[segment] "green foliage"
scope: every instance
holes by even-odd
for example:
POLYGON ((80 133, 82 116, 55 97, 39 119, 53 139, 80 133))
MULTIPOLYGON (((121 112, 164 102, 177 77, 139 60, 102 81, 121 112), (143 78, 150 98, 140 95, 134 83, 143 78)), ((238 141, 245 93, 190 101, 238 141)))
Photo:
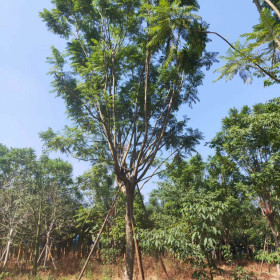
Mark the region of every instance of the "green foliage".
MULTIPOLYGON (((165 196, 164 206, 168 205, 168 208, 163 208, 164 215, 168 216, 160 228, 151 230, 140 231, 139 238, 142 247, 148 252, 154 252, 161 253, 168 251, 172 253, 181 260, 190 262, 195 269, 194 277, 197 279, 202 279, 208 275, 207 271, 210 267, 210 273, 217 267, 211 253, 214 249, 221 234, 221 218, 226 207, 223 203, 216 201, 213 194, 204 192, 198 193, 194 190, 189 190, 189 192, 181 196, 177 212, 174 211, 170 212, 169 207, 172 202, 173 196, 168 197, 166 192, 165 196)), ((172 194, 173 189, 162 189, 172 194)), ((177 184, 177 189, 181 186, 177 184)))
POLYGON ((255 259, 257 260, 266 262, 266 263, 275 265, 280 263, 280 257, 279 255, 280 251, 278 248, 278 251, 274 252, 270 252, 261 250, 257 252, 256 251, 255 259))
POLYGON ((107 1, 70 0, 65 2, 54 0, 52 10, 44 10, 40 15, 51 31, 65 39, 68 43, 64 53, 52 47, 52 56, 48 59, 52 67, 50 73, 54 79, 53 83, 54 91, 65 100, 68 115, 73 122, 73 127, 66 127, 62 134, 54 133, 51 129, 41 134, 47 148, 71 154, 78 158, 96 163, 105 162, 112 167, 121 181, 126 181, 120 170, 130 170, 125 178, 133 178, 133 185, 141 181, 154 161, 159 150, 178 149, 177 153, 191 150, 201 137, 199 131, 188 128, 186 120, 176 119, 176 113, 184 102, 190 104, 197 100, 197 87, 202 84, 204 66, 209 68, 214 61, 214 54, 205 51, 207 36, 193 31, 198 28, 206 28, 206 25, 196 13, 198 9, 197 1, 158 1, 146 3, 135 0, 113 2, 107 1), (143 172, 138 175, 138 168, 143 172))
MULTIPOLYGON (((260 14, 259 23, 253 26, 253 32, 242 34, 241 39, 234 43, 227 53, 227 55, 221 58, 225 61, 225 65, 215 71, 221 73, 217 80, 224 78, 227 80, 231 80, 238 73, 244 83, 248 84, 252 82, 254 76, 264 78, 264 86, 268 86, 275 83, 279 83, 279 69, 280 63, 279 59, 280 43, 279 37, 280 33, 280 18, 275 13, 270 6, 266 4, 266 3, 258 8, 260 14)), ((277 1, 274 1, 276 5, 277 7, 277 1)), ((253 2, 259 2, 258 0, 253 2)))
POLYGON ((226 264, 231 264, 233 260, 233 254, 232 254, 230 245, 224 245, 223 247, 222 245, 222 250, 223 256, 225 260, 226 264))
POLYGON ((1 272, 0 275, 0 279, 3 280, 6 278, 10 277, 12 275, 8 272, 1 272))
MULTIPOLYGON (((222 129, 212 141, 211 145, 215 148, 218 155, 228 157, 233 164, 238 168, 244 177, 243 181, 246 188, 245 195, 251 196, 255 201, 255 206, 258 205, 263 217, 269 225, 274 239, 275 249, 278 250, 279 223, 280 221, 279 211, 280 207, 279 200, 279 175, 280 157, 279 132, 280 102, 278 97, 263 104, 256 104, 252 109, 245 105, 239 112, 236 108, 230 110, 228 117, 224 118, 222 124, 222 129)), ((255 240, 257 239, 252 230, 246 230, 255 240)), ((264 237, 264 223, 258 223, 262 228, 262 234, 264 237)))
POLYGON ((74 227, 73 215, 79 204, 80 194, 73 185, 72 177, 72 165, 59 159, 51 159, 46 155, 43 154, 38 160, 33 149, 18 149, 12 148, 10 149, 0 144, 0 203, 1 207, 0 222, 1 223, 0 230, 2 238, 1 245, 9 249, 9 246, 18 246, 24 242, 24 247, 32 251, 38 251, 39 241, 44 244, 54 239, 58 242, 68 238, 74 227), (34 240, 36 235, 38 240, 34 240))
POLYGON ((190 226, 190 230, 192 235, 192 241, 202 247, 206 252, 214 248, 216 241, 217 236, 221 234, 220 228, 221 224, 219 218, 221 217, 226 206, 219 201, 215 201, 215 196, 210 193, 206 193, 196 194, 188 193, 189 200, 183 204, 182 212, 184 217, 186 221, 190 226))
MULTIPOLYGON (((192 151, 202 137, 200 131, 188 128, 186 118, 177 118, 177 113, 183 104, 192 104, 198 100, 198 87, 202 84, 204 67, 209 68, 215 60, 215 54, 206 52, 207 35, 195 33, 195 29, 204 29, 208 27, 196 13, 198 9, 197 1, 183 1, 177 0, 169 2, 165 0, 145 2, 137 0, 102 0, 98 1, 80 0, 53 0, 53 9, 43 11, 40 15, 50 30, 65 39, 67 43, 65 51, 61 52, 52 46, 52 56, 47 60, 52 66, 50 73, 53 78, 53 91, 65 101, 68 116, 73 123, 73 127, 66 127, 62 133, 54 133, 51 129, 41 134, 46 148, 71 154, 78 158, 89 161, 94 164, 106 166, 115 176, 118 187, 120 186, 127 204, 127 227, 131 227, 135 191, 138 184, 151 178, 147 174, 152 166, 159 169, 165 161, 165 152, 169 152, 169 161, 183 153, 192 151)), ((77 217, 80 225, 89 231, 98 224, 95 220, 91 225, 89 221, 102 207, 102 203, 97 203, 94 209, 81 209, 77 217)), ((107 227, 112 228, 113 236, 109 232, 106 237, 115 237, 114 242, 119 242, 123 237, 123 225, 120 219, 116 219, 107 227)), ((95 168, 89 176, 95 183, 95 196, 99 195, 97 186, 103 191, 108 184, 106 171, 106 180, 96 180, 96 174, 104 174, 104 170, 95 168)), ((139 206, 135 211, 137 228, 146 227, 141 211, 139 206)), ((133 247, 127 249, 127 261, 133 258, 133 247), (132 255, 128 256, 129 251, 132 255)), ((109 195, 101 194, 101 201, 109 195)), ((133 271, 133 265, 130 261, 130 271, 133 271)), ((120 213, 125 210, 122 204, 120 213)))
POLYGON ((235 269, 235 270, 232 274, 233 279, 236 280, 251 280, 256 278, 254 276, 253 273, 247 273, 244 269, 243 267, 239 266, 238 265, 235 269))
POLYGON ((107 248, 101 251, 102 261, 105 263, 109 264, 116 263, 117 258, 120 254, 121 250, 116 248, 107 248))
MULTIPOLYGON (((233 255, 232 246, 247 247, 249 243, 261 247, 265 236, 265 222, 255 204, 253 192, 249 190, 247 181, 238 164, 231 160, 231 158, 219 151, 204 163, 199 153, 188 161, 178 158, 168 169, 164 176, 164 182, 159 183, 159 188, 153 191, 150 197, 149 209, 154 225, 152 230, 145 232, 140 231, 141 245, 147 252, 161 254, 167 251, 175 255, 181 260, 190 262, 195 272, 193 276, 199 279, 213 277, 213 271, 218 271, 217 262, 220 254, 227 264, 241 256, 233 255)), ((251 255, 247 254, 246 259, 251 255)))
MULTIPOLYGON (((212 141, 212 146, 215 147, 219 154, 223 154, 228 155, 233 162, 243 171, 246 179, 246 183, 257 197, 261 197, 260 205, 263 210, 265 215, 270 213, 272 205, 275 212, 279 207, 278 198, 279 170, 279 139, 280 135, 277 127, 279 127, 280 106, 279 99, 274 99, 264 104, 257 104, 251 110, 248 106, 244 106, 239 112, 235 109, 231 109, 228 117, 223 120, 223 125, 222 130, 212 141)), ((274 219, 279 219, 277 213, 274 219)))

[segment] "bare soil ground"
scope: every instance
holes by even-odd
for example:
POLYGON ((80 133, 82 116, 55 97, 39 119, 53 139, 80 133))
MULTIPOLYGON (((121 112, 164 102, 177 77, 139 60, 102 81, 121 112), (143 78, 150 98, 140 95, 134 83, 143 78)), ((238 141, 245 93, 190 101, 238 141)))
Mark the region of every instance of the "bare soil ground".
MULTIPOLYGON (((48 269, 40 267, 38 275, 35 277, 31 277, 31 268, 30 264, 11 262, 4 272, 0 267, 0 280, 4 279, 7 280, 11 279, 26 280, 75 280, 77 279, 82 266, 85 260, 73 255, 56 262, 57 270, 50 263, 48 269)), ((155 258, 148 256, 144 256, 143 262, 146 280, 184 280, 193 279, 192 276, 193 271, 190 266, 170 257, 163 260, 168 275, 166 275, 162 265, 155 258)), ((215 280, 237 279, 244 280, 254 279, 261 280, 277 279, 276 268, 274 267, 270 267, 266 264, 263 265, 262 272, 260 275, 260 263, 244 261, 243 262, 235 263, 231 265, 220 264, 219 266, 220 272, 217 272, 213 275, 215 280)), ((100 261, 94 258, 90 262, 88 267, 84 275, 83 280, 122 280, 124 261, 120 258, 116 264, 104 264, 100 261)), ((139 276, 137 266, 135 261, 135 280, 140 279, 139 276)))

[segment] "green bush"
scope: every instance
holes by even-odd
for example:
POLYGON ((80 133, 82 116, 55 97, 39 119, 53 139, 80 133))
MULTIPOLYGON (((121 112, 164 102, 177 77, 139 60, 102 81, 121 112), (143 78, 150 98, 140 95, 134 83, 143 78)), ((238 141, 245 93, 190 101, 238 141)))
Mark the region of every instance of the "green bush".
POLYGON ((243 267, 237 266, 231 276, 232 276, 234 280, 250 280, 257 279, 255 278, 253 273, 247 273, 244 269, 243 267))

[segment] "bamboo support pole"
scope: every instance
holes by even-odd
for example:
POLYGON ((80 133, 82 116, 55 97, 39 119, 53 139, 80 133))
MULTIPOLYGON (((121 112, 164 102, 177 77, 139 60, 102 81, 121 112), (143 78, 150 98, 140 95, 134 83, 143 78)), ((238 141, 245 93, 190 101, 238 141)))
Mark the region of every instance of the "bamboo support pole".
POLYGON ((46 247, 46 245, 45 245, 41 252, 39 257, 37 261, 38 264, 42 256, 44 251, 45 251, 46 247))
POLYGON ((21 241, 20 245, 17 256, 17 261, 18 263, 20 258, 22 246, 22 242, 21 241))
POLYGON ((49 262, 51 255, 51 251, 53 244, 53 242, 51 242, 51 245, 50 245, 47 259, 49 262))
POLYGON ((51 249, 49 252, 51 260, 52 260, 52 264, 53 264, 55 271, 57 268, 54 261, 53 257, 51 253, 51 249))
MULTIPOLYGON (((266 224, 266 233, 265 237, 264 246, 263 252, 265 253, 266 249, 266 245, 268 249, 268 224, 266 224)), ((259 276, 261 276, 262 272, 263 265, 264 261, 264 259, 263 257, 260 268, 259 276)))
POLYGON ((170 278, 168 274, 165 266, 163 260, 161 256, 159 256, 159 261, 161 266, 163 270, 167 280, 172 280, 172 278, 170 278))
POLYGON ((107 214, 105 218, 102 226, 98 234, 95 242, 92 247, 90 252, 84 265, 78 278, 78 280, 81 280, 86 268, 92 254, 93 254, 95 247, 96 249, 97 243, 98 243, 102 233, 104 229, 108 219, 115 204, 117 200, 120 190, 119 188, 118 191, 115 197, 110 209, 107 214))
POLYGON ((140 279, 143 280, 145 280, 144 272, 143 267, 141 253, 138 242, 136 237, 135 228, 135 222, 133 218, 133 222, 132 226, 134 239, 136 255, 138 267, 140 275, 140 279))

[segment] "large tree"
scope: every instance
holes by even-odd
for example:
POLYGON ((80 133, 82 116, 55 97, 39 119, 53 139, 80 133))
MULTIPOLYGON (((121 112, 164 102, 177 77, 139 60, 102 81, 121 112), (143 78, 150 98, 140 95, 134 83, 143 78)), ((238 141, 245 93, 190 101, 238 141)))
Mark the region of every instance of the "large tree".
POLYGON ((195 31, 207 27, 197 14, 198 6, 196 0, 171 1, 163 0, 157 1, 121 0, 117 1, 67 0, 53 0, 54 9, 44 11, 40 14, 50 30, 67 41, 66 51, 62 53, 53 47, 53 56, 49 60, 53 66, 52 70, 54 91, 65 100, 68 115, 75 125, 66 128, 63 135, 56 135, 51 129, 42 135, 48 146, 73 154, 80 158, 90 160, 94 163, 101 160, 110 163, 119 185, 126 197, 126 266, 125 279, 132 279, 134 254, 133 241, 133 208, 134 194, 137 184, 150 178, 147 173, 156 161, 160 167, 160 162, 156 160, 160 151, 164 151, 163 158, 170 158, 184 149, 189 151, 201 136, 198 131, 186 127, 186 119, 177 119, 176 114, 182 104, 191 104, 197 100, 197 87, 201 85, 203 76, 202 69, 205 65, 208 69, 213 60, 213 55, 205 52, 206 35, 195 31))
POLYGON ((279 192, 280 179, 279 175, 280 167, 280 99, 276 98, 264 104, 256 104, 251 110, 248 106, 244 106, 239 112, 237 109, 231 109, 228 116, 222 120, 222 129, 212 141, 212 145, 216 148, 218 154, 227 155, 237 166, 245 177, 247 185, 254 194, 260 208, 269 225, 273 235, 275 243, 275 249, 278 250, 279 246, 279 226, 280 218, 279 213, 280 207, 279 200, 280 190, 279 192))

